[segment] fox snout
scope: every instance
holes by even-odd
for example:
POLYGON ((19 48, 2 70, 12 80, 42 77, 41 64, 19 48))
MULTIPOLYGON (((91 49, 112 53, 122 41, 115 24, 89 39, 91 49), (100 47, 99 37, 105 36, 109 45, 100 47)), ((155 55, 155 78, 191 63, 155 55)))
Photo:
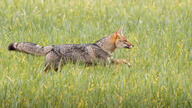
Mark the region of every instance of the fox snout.
POLYGON ((130 49, 134 47, 135 46, 131 44, 127 44, 124 48, 126 48, 130 49))
POLYGON ((134 47, 134 45, 130 43, 127 39, 123 40, 120 40, 120 39, 116 41, 116 47, 119 48, 125 48, 130 49, 134 47))

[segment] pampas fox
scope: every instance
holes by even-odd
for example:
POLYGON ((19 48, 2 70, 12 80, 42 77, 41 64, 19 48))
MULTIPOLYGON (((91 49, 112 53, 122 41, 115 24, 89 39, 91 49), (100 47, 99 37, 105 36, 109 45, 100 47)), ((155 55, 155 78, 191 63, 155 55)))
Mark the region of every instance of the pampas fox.
MULTIPOLYGON (((43 47, 33 43, 24 42, 18 43, 12 43, 8 46, 8 50, 11 51, 18 51, 34 55, 42 56, 46 56, 45 59, 45 71, 47 71, 51 69, 52 66, 55 71, 57 71, 60 63, 62 66, 68 62, 76 63, 77 61, 82 62, 89 65, 91 64, 95 64, 102 63, 106 64, 114 51, 118 48, 126 48, 130 49, 134 47, 126 38, 123 34, 122 32, 122 28, 121 27, 118 31, 110 35, 99 40, 94 43, 86 44, 71 44, 57 45, 59 46, 52 45, 43 47)), ((112 59, 111 62, 119 64, 120 63, 127 63, 127 61, 123 60, 116 60, 116 61, 112 59)))

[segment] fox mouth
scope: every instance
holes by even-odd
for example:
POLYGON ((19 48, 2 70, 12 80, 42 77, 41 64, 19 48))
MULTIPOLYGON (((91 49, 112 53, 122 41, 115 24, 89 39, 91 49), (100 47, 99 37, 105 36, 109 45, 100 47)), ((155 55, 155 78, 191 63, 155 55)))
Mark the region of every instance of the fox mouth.
POLYGON ((131 49, 135 46, 133 45, 128 45, 123 48, 131 49))

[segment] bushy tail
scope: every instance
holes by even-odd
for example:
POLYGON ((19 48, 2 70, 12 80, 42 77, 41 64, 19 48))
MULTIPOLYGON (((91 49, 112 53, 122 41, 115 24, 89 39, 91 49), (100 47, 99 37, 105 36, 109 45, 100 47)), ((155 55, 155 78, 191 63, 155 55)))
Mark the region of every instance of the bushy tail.
POLYGON ((8 46, 8 50, 11 51, 18 51, 23 52, 29 54, 42 56, 45 55, 52 50, 53 46, 47 46, 43 47, 33 43, 26 42, 23 42, 19 43, 12 43, 8 46))

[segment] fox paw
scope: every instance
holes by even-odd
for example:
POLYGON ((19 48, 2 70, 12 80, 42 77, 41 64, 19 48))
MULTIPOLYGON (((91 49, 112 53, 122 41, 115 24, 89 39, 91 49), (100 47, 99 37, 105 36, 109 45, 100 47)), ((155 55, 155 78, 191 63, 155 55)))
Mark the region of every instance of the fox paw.
POLYGON ((121 59, 122 60, 117 60, 117 64, 127 64, 128 66, 132 66, 131 65, 127 60, 121 59))

